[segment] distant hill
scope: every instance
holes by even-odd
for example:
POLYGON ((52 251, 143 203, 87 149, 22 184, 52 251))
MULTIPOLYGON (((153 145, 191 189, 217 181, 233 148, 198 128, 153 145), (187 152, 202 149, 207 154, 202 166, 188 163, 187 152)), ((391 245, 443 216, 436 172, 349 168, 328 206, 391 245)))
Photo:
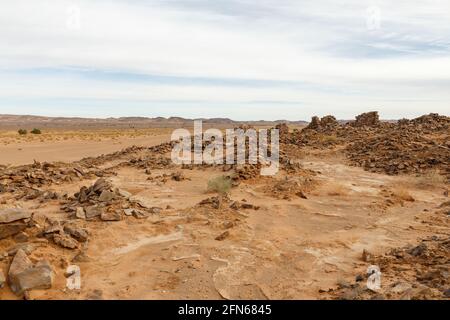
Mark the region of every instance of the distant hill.
POLYGON ((145 117, 93 118, 71 117, 51 117, 28 115, 18 115, 0 114, 0 129, 16 129, 20 128, 31 129, 35 127, 42 128, 70 128, 99 128, 103 127, 112 128, 134 128, 157 127, 170 127, 191 126, 194 120, 202 120, 205 125, 210 126, 216 125, 221 127, 226 126, 236 126, 242 124, 247 124, 257 126, 273 126, 279 123, 286 123, 292 125, 305 125, 309 122, 300 120, 296 121, 279 120, 273 121, 260 120, 258 121, 237 121, 227 118, 207 118, 191 119, 180 117, 168 117, 170 118, 158 117, 153 118, 145 117))

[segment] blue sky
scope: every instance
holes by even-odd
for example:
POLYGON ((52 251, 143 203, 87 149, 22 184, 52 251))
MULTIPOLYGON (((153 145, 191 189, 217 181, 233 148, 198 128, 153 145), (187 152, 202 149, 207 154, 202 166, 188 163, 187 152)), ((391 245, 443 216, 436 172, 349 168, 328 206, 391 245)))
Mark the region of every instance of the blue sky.
POLYGON ((139 116, 226 117, 242 120, 253 119, 308 119, 313 115, 333 114, 340 118, 353 118, 355 114, 370 110, 379 110, 383 118, 413 117, 430 112, 450 114, 450 3, 445 0, 398 1, 376 0, 307 1, 295 0, 214 0, 148 0, 48 0, 31 1, 17 0, 1 4, 0 21, 0 113, 90 117, 139 116))

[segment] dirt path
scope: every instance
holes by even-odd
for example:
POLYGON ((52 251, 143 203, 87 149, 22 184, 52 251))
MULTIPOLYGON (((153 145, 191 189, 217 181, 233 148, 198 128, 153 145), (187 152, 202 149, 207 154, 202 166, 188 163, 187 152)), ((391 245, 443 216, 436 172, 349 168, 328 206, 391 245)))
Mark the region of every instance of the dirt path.
POLYGON ((55 161, 70 162, 79 160, 85 157, 91 157, 114 152, 133 145, 144 146, 154 146, 164 142, 170 141, 170 135, 165 134, 134 138, 126 138, 122 137, 114 140, 109 139, 101 141, 83 141, 72 139, 64 141, 36 142, 25 142, 6 145, 0 145, 0 164, 8 165, 6 164, 19 165, 33 163, 33 160, 40 161, 54 162, 55 161))

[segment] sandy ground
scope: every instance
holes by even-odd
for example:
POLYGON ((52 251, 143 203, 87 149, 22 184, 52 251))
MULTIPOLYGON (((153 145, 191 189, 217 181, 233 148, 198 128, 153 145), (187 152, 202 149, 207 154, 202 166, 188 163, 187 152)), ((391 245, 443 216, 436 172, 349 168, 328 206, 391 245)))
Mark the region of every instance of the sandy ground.
POLYGON ((60 141, 25 141, 15 142, 5 145, 0 145, 0 164, 9 165, 19 165, 33 163, 34 160, 41 162, 45 161, 50 162, 59 161, 68 162, 80 160, 81 158, 101 155, 114 152, 133 145, 144 146, 153 146, 170 140, 170 134, 165 133, 155 134, 155 135, 139 137, 121 137, 114 139, 104 139, 99 141, 95 141, 76 139, 71 139, 60 141))
MULTIPOLYGON (((206 180, 222 174, 221 170, 212 168, 183 170, 186 180, 161 182, 149 180, 143 169, 124 167, 117 170, 117 175, 110 178, 114 185, 129 192, 151 206, 164 208, 163 212, 142 221, 131 217, 115 222, 94 221, 85 223, 90 233, 87 260, 79 263, 82 279, 82 288, 78 291, 65 290, 64 261, 70 261, 76 254, 71 250, 58 248, 54 245, 37 250, 36 257, 48 257, 56 266, 56 279, 52 290, 32 290, 31 297, 39 299, 274 299, 315 299, 328 298, 325 292, 342 279, 353 281, 355 274, 367 269, 367 263, 361 260, 361 254, 364 249, 374 253, 384 253, 387 249, 414 243, 419 238, 431 235, 448 235, 448 229, 423 223, 433 215, 431 209, 448 199, 443 194, 441 185, 424 188, 418 185, 412 177, 377 174, 346 165, 343 159, 332 154, 319 157, 307 156, 300 160, 305 168, 318 171, 317 179, 319 186, 309 194, 307 198, 275 199, 264 191, 268 181, 243 182, 229 194, 232 200, 244 201, 259 206, 259 210, 247 209, 231 214, 222 211, 197 208, 195 204, 213 195, 206 193, 206 180), (414 201, 386 201, 390 198, 384 190, 397 190, 401 186, 407 188, 414 201), (229 234, 222 242, 214 239, 226 230, 229 234)), ((167 140, 167 134, 153 137, 94 142, 56 142, 23 146, 11 145, 0 147, 1 163, 23 164, 33 159, 41 161, 69 161, 117 150, 132 144, 152 145, 167 140)), ((63 216, 56 200, 43 204, 36 201, 19 201, 16 205, 31 208, 39 215, 63 216)), ((94 180, 57 186, 59 191, 76 192, 81 185, 89 186, 94 180)), ((0 291, 0 299, 16 299, 7 287, 0 291)), ((152 170, 151 177, 172 172, 178 170, 152 170)), ((281 173, 275 179, 285 179, 286 174, 281 173)), ((5 250, 11 242, 1 244, 5 250)))

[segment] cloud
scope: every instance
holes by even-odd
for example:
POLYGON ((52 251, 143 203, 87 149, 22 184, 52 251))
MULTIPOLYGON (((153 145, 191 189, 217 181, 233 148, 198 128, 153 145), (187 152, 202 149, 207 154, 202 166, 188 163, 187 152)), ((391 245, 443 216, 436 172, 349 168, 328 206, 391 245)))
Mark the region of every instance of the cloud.
POLYGON ((0 14, 0 93, 0 113, 14 113, 16 105, 38 115, 44 107, 50 114, 60 115, 62 108, 57 108, 57 101, 68 105, 75 116, 77 103, 92 107, 85 115, 97 116, 138 112, 144 114, 168 113, 187 115, 202 112, 203 107, 195 108, 195 103, 207 105, 209 114, 235 118, 250 117, 251 113, 244 116, 243 107, 253 110, 258 106, 262 109, 254 116, 261 118, 283 117, 307 118, 313 114, 333 113, 342 116, 377 106, 387 116, 410 116, 432 111, 448 113, 450 70, 449 46, 450 30, 446 27, 450 10, 446 2, 437 0, 411 1, 316 1, 195 1, 49 1, 32 2, 20 0, 3 5, 0 14), (379 9, 379 28, 367 29, 368 9, 371 5, 379 9), (109 102, 110 108, 95 108, 109 102), (284 113, 272 112, 270 108, 276 108, 284 113), (127 100, 132 107, 124 109, 127 100), (79 29, 76 17, 79 11, 79 29))

